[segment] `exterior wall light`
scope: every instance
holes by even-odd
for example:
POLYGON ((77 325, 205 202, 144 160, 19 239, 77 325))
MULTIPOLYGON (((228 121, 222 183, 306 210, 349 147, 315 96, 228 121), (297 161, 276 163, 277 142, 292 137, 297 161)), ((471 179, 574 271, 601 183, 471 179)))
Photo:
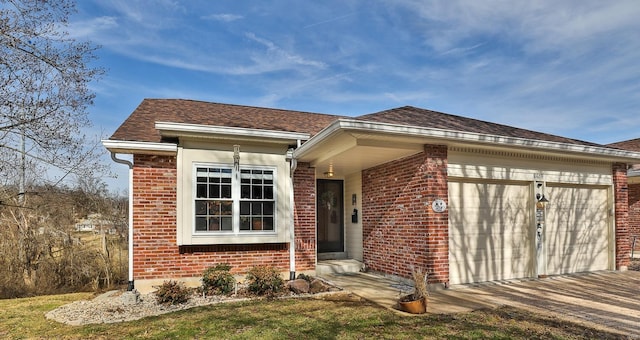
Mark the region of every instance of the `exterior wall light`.
POLYGON ((328 178, 332 178, 334 176, 333 165, 331 164, 330 163, 329 168, 327 172, 324 172, 324 176, 328 178))

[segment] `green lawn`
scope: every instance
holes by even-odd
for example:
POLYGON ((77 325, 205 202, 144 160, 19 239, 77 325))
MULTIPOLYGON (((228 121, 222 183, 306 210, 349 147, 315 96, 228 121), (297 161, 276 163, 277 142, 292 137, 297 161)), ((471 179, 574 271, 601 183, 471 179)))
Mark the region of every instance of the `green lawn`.
POLYGON ((487 339, 616 339, 621 337, 551 318, 533 314, 507 307, 461 314, 441 315, 405 316, 366 302, 349 300, 329 301, 310 299, 267 300, 218 304, 124 323, 77 326, 69 326, 45 319, 44 314, 48 311, 73 301, 92 298, 90 293, 71 294, 6 300, 0 300, 0 338, 19 339, 43 338, 60 339, 124 339, 128 338, 159 339, 257 339, 487 339))

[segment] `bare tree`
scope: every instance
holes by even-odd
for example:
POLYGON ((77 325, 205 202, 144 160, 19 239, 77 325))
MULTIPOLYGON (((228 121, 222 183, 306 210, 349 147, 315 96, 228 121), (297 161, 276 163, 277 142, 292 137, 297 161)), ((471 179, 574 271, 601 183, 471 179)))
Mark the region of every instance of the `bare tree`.
MULTIPOLYGON (((103 69, 92 66, 97 48, 88 42, 76 41, 67 31, 69 17, 75 12, 75 0, 0 0, 0 294, 10 296, 47 292, 86 285, 88 280, 112 280, 113 271, 105 259, 110 258, 93 247, 86 247, 72 229, 76 217, 75 210, 80 205, 76 204, 74 191, 67 188, 67 183, 79 178, 100 188, 100 183, 91 181, 106 170, 99 157, 103 150, 99 142, 100 136, 92 140, 81 132, 91 125, 87 111, 95 96, 88 85, 103 74, 103 69), (96 266, 97 261, 105 264, 96 266)), ((90 192, 93 202, 99 202, 95 195, 107 192, 90 192)), ((97 209, 99 205, 95 204, 86 209, 97 209)))
POLYGON ((75 12, 75 2, 71 0, 46 1, 38 0, 0 0, 0 174, 8 184, 17 184, 21 178, 33 183, 49 182, 55 184, 70 174, 82 175, 88 172, 105 169, 97 156, 100 151, 98 137, 92 142, 79 131, 90 125, 87 109, 93 102, 94 94, 89 88, 89 84, 103 73, 102 69, 90 66, 95 59, 95 47, 88 42, 79 42, 72 38, 66 29, 70 15, 75 12), (48 179, 46 174, 54 167, 55 180, 48 179))

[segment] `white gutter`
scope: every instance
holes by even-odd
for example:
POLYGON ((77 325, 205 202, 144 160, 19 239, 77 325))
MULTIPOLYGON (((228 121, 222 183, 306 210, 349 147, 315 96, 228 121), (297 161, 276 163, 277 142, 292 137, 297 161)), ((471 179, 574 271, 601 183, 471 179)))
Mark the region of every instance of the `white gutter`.
POLYGON ((508 137, 496 135, 441 129, 384 123, 363 121, 348 119, 338 119, 294 151, 294 157, 299 158, 303 156, 332 135, 341 131, 355 131, 367 133, 377 133, 420 138, 428 138, 456 142, 479 144, 486 144, 495 146, 516 147, 568 153, 588 154, 592 156, 603 158, 636 162, 640 161, 640 152, 635 152, 610 148, 539 140, 515 137, 508 137))
POLYGON ((307 140, 311 136, 307 133, 289 132, 281 131, 221 126, 216 126, 196 124, 190 124, 166 122, 155 122, 155 128, 160 131, 161 135, 166 136, 177 137, 187 135, 200 136, 207 137, 222 136, 235 139, 271 139, 295 142, 301 140, 307 140))
POLYGON ((177 154, 177 144, 165 143, 142 142, 134 141, 108 140, 101 140, 102 143, 109 151, 117 153, 131 153, 142 154, 146 153, 161 154, 177 154))
POLYGON ((116 154, 111 151, 111 159, 115 162, 121 164, 127 165, 129 167, 128 176, 129 187, 128 194, 128 281, 129 279, 127 291, 131 291, 134 289, 133 264, 133 163, 127 160, 121 159, 116 158, 116 154))

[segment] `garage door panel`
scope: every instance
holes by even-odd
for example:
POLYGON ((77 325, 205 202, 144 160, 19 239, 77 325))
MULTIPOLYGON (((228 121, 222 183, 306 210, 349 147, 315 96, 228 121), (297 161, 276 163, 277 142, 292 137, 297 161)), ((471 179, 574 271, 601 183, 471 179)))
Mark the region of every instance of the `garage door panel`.
POLYGON ((586 271, 604 270, 609 269, 609 244, 608 191, 606 187, 548 185, 546 190, 548 198, 545 237, 546 248, 547 274, 559 274, 586 271))
POLYGON ((458 265, 466 270, 458 271, 457 280, 451 282, 452 284, 504 280, 516 278, 522 278, 531 276, 530 260, 522 257, 520 261, 516 261, 512 258, 493 258, 491 262, 487 261, 485 255, 474 259, 468 259, 458 265))
POLYGON ((450 280, 451 284, 529 277, 533 275, 533 247, 531 226, 531 198, 530 187, 528 183, 480 182, 453 182, 449 182, 450 253, 450 280))

